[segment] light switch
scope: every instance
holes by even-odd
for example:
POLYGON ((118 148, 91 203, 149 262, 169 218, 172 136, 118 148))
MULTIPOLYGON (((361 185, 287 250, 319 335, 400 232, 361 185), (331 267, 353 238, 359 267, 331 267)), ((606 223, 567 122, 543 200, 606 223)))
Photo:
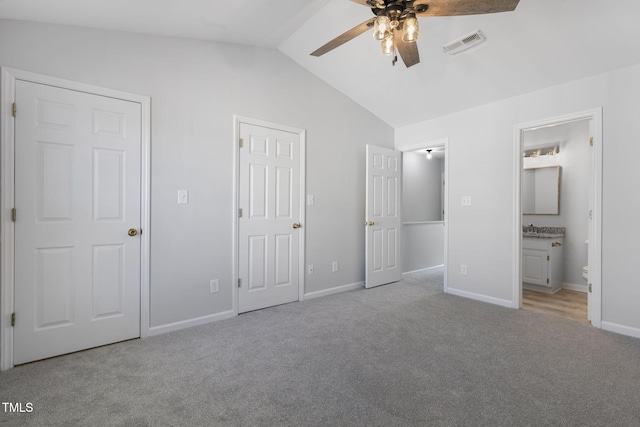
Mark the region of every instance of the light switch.
POLYGON ((187 190, 178 190, 178 204, 188 204, 189 202, 189 191, 187 190))
POLYGON ((308 195, 307 196, 307 203, 309 206, 314 205, 314 195, 310 194, 308 195))

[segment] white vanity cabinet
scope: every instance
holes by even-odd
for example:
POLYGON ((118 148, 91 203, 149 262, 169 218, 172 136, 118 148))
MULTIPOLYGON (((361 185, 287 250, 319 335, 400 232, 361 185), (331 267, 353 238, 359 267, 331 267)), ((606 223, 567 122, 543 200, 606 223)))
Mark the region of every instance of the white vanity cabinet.
POLYGON ((529 238, 525 237, 522 241, 522 275, 523 287, 526 289, 549 293, 554 293, 562 287, 562 259, 563 237, 533 237, 529 238))

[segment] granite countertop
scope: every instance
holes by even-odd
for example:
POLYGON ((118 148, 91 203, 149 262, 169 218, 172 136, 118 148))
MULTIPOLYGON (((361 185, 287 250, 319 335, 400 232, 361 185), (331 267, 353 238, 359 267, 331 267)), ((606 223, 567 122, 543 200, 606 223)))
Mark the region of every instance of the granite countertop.
POLYGON ((565 227, 552 227, 530 226, 523 226, 523 237, 532 238, 555 238, 564 237, 566 231, 565 227))

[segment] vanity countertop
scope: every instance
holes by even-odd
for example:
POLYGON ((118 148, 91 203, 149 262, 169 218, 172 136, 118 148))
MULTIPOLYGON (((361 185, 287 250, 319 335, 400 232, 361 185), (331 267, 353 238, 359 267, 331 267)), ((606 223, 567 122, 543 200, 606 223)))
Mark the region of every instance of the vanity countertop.
POLYGON ((564 237, 564 234, 554 233, 544 233, 528 232, 524 232, 523 235, 524 238, 540 238, 538 239, 555 238, 564 237))
POLYGON ((543 239, 550 238, 555 238, 564 237, 566 231, 565 227, 553 227, 531 226, 523 226, 523 237, 528 238, 539 238, 543 239))

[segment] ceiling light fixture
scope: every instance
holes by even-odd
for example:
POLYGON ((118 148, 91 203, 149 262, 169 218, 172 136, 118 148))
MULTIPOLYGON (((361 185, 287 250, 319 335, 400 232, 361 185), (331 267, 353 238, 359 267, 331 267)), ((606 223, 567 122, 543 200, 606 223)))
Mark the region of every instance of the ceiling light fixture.
POLYGON ((426 152, 427 150, 426 158, 429 160, 433 159, 432 158, 431 149, 427 149, 426 152))
MULTIPOLYGON (((381 52, 383 55, 390 56, 395 54, 397 49, 396 42, 397 38, 396 31, 400 32, 400 37, 403 43, 415 43, 419 36, 419 24, 415 14, 409 10, 402 2, 391 2, 380 10, 374 21, 373 39, 381 41, 381 52)), ((395 59, 393 63, 395 66, 395 59)))

